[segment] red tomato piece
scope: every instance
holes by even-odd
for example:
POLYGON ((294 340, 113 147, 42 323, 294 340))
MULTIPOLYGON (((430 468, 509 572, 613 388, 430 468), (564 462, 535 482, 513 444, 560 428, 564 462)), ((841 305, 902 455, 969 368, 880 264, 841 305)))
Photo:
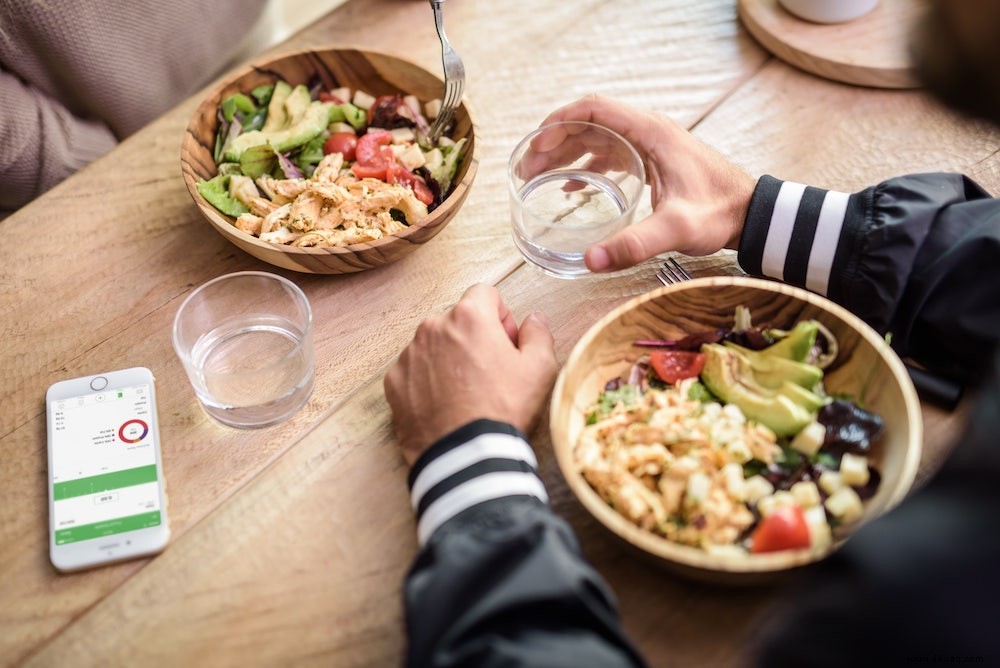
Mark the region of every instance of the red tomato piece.
POLYGON ((793 549, 807 548, 811 545, 810 533, 802 508, 796 505, 791 505, 778 508, 770 515, 762 519, 752 534, 750 552, 755 553, 762 553, 793 549))
POLYGON ((351 161, 355 160, 356 150, 358 139, 355 134, 348 132, 338 132, 330 135, 324 144, 323 149, 324 154, 341 153, 345 160, 351 161))
POLYGON ((366 133, 359 138, 356 149, 356 158, 358 162, 365 164, 371 164, 379 159, 386 157, 384 148, 391 142, 392 134, 389 130, 377 130, 366 133))
POLYGON ((390 183, 397 183, 409 187, 413 192, 417 199, 429 206, 433 203, 434 199, 433 193, 424 180, 419 176, 400 164, 396 163, 390 167, 387 173, 387 181, 390 183))
POLYGON ((317 99, 322 102, 331 102, 337 104, 341 104, 347 101, 333 95, 331 92, 323 90, 325 91, 320 91, 317 95, 317 99))
POLYGON ((705 363, 705 355, 699 352, 670 350, 656 350, 650 353, 650 361, 657 375, 665 382, 674 384, 681 380, 698 376, 701 372, 705 363))

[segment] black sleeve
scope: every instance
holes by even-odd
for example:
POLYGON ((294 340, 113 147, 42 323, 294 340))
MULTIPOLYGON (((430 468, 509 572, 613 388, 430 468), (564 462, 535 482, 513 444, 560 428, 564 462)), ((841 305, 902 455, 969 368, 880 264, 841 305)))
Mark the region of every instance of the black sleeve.
POLYGON ((487 668, 494 666, 583 667, 632 667, 645 665, 622 632, 613 597, 608 587, 582 556, 571 529, 550 511, 543 485, 536 472, 537 463, 524 435, 508 425, 480 419, 443 438, 420 457, 410 474, 411 497, 417 520, 421 550, 405 580, 404 595, 408 643, 407 666, 425 668, 460 666, 487 668))
POLYGON ((815 188, 766 176, 759 179, 749 209, 739 250, 740 265, 750 274, 770 277, 807 288, 840 303, 882 333, 891 333, 891 344, 903 358, 910 357, 937 373, 967 381, 980 379, 1000 335, 1000 203, 967 177, 955 174, 920 174, 895 178, 853 194, 815 188))

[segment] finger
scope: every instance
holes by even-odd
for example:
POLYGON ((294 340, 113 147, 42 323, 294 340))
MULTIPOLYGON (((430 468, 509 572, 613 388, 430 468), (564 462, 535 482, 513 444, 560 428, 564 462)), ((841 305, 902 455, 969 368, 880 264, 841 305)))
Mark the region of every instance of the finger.
POLYGON ((661 253, 677 249, 682 245, 675 230, 671 225, 666 215, 655 212, 643 220, 622 230, 605 240, 589 247, 585 252, 585 263, 592 272, 615 271, 634 266, 661 253))
POLYGON ((475 284, 467 289, 460 301, 469 302, 482 309, 484 314, 495 314, 504 331, 511 342, 516 344, 518 333, 517 325, 512 313, 501 297, 498 290, 494 287, 484 284, 475 284))
POLYGON ((554 377, 555 362, 554 339, 547 318, 540 312, 530 314, 523 322, 518 333, 518 346, 522 353, 532 359, 539 368, 554 377))

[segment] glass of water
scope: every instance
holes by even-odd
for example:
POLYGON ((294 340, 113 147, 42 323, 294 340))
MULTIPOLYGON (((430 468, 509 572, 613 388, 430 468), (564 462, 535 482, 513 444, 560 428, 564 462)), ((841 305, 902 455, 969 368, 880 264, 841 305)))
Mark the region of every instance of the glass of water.
POLYGON ((264 272, 248 271, 221 276, 200 286, 185 299, 174 317, 173 344, 200 401, 207 413, 226 425, 243 428, 265 427, 286 420, 308 400, 314 386, 314 362, 311 309, 305 294, 292 282, 280 276, 264 272))
POLYGON ((645 173, 642 161, 635 149, 620 135, 599 125, 578 121, 566 121, 540 127, 522 140, 512 153, 508 167, 508 179, 514 242, 527 261, 549 275, 561 278, 574 278, 590 273, 584 263, 584 251, 589 245, 603 240, 631 224, 645 187, 645 173))

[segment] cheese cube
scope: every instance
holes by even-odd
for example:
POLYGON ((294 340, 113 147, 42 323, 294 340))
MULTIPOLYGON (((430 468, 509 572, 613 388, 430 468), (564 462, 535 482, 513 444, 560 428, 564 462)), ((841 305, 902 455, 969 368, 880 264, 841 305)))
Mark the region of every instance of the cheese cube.
POLYGON ((427 102, 424 106, 424 113, 427 119, 435 119, 439 113, 442 105, 442 99, 435 99, 427 102))
POLYGON ((728 463, 720 471, 723 483, 731 498, 737 501, 743 501, 745 497, 745 480, 743 476, 743 470, 741 465, 736 463, 728 463))
POLYGON ((806 522, 810 532, 811 542, 811 546, 815 549, 824 549, 828 547, 832 544, 832 531, 827 520, 826 511, 822 505, 815 505, 805 510, 804 514, 806 522))
POLYGON ((816 484, 810 481, 801 481, 791 486, 790 491, 798 504, 804 509, 808 509, 820 505, 821 501, 821 497, 816 484))
POLYGON ((867 484, 869 480, 869 474, 867 457, 860 455, 854 455, 846 452, 841 459, 840 471, 842 480, 845 485, 858 486, 863 486, 867 484))
POLYGON ((375 103, 375 97, 361 90, 354 91, 353 99, 351 101, 354 106, 367 110, 375 103))
POLYGON ((794 436, 790 444, 792 448, 800 452, 809 456, 815 455, 823 444, 825 438, 826 430, 825 426, 815 421, 813 421, 794 436))
POLYGON ((827 470, 820 475, 818 482, 819 488, 823 490, 826 494, 831 495, 844 486, 840 472, 827 470))
POLYGON ((842 522, 846 524, 851 523, 860 518, 863 513, 863 507, 861 499, 851 487, 842 487, 833 494, 827 498, 824 505, 827 511, 842 522))
POLYGON ((760 500, 773 494, 774 490, 772 483, 762 476, 756 475, 746 480, 744 491, 745 500, 750 503, 759 503, 760 500))
POLYGON ((757 505, 758 511, 762 517, 766 517, 770 515, 779 508, 787 506, 796 505, 794 498, 790 492, 786 490, 780 490, 769 496, 765 497, 760 500, 757 505))

